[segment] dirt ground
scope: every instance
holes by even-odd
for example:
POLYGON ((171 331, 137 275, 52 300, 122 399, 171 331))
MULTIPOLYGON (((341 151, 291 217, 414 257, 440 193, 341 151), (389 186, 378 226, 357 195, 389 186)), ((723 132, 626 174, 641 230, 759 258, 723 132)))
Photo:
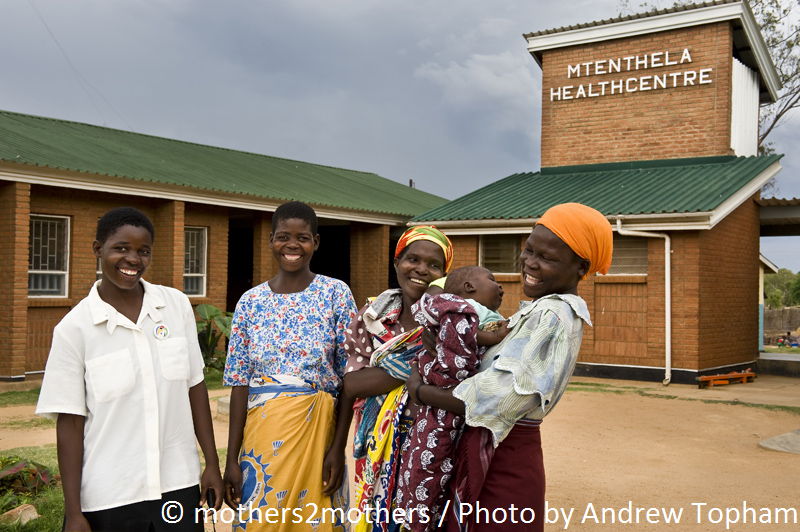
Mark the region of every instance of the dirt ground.
MULTIPOLYGON (((597 391, 568 391, 555 410, 543 423, 542 432, 547 477, 548 523, 545 530, 609 530, 663 531, 672 530, 800 530, 800 514, 795 521, 793 512, 800 513, 800 455, 766 450, 758 446, 759 441, 800 428, 800 415, 744 406, 639 396, 633 393, 613 393, 597 391), (681 513, 679 522, 665 523, 663 512, 681 513), (747 524, 742 524, 743 507, 754 509, 746 512, 747 524), (784 524, 784 512, 775 508, 788 508, 788 524, 784 524), (571 519, 566 527, 564 514, 571 519)), ((55 428, 10 428, 6 422, 28 420, 33 416, 34 406, 0 407, 0 449, 55 444, 55 428)), ((227 443, 227 423, 215 421, 217 444, 223 448, 227 443)), ((220 532, 230 528, 217 525, 220 532)), ((227 392, 211 392, 217 397, 227 392)))

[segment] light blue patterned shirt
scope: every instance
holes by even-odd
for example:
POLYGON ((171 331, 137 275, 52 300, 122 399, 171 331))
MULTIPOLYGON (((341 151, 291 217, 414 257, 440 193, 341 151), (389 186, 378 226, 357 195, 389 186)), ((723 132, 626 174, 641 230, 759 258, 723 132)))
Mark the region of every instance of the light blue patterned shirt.
POLYGON ((453 395, 465 403, 467 425, 486 428, 492 432, 495 448, 506 437, 519 419, 540 420, 552 410, 562 395, 574 369, 581 343, 584 322, 591 326, 588 309, 583 299, 575 295, 554 294, 521 305, 521 309, 509 319, 510 333, 501 343, 490 348, 484 356, 480 372, 455 387, 453 395))

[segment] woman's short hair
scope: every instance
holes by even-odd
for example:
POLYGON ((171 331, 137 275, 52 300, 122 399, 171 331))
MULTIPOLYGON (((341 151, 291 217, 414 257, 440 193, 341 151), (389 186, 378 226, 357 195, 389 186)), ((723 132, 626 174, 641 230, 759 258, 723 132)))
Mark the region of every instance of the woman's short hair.
POLYGON ((314 210, 308 205, 304 203, 295 201, 285 203, 279 206, 274 213, 272 219, 272 224, 273 230, 281 222, 291 219, 299 219, 309 224, 312 234, 316 235, 318 228, 317 216, 314 210))
POLYGON ((97 225, 96 240, 103 243, 116 231, 121 227, 128 225, 136 227, 143 227, 149 232, 153 241, 155 240, 154 228, 151 221, 144 213, 137 209, 132 207, 117 207, 104 214, 99 220, 97 225))

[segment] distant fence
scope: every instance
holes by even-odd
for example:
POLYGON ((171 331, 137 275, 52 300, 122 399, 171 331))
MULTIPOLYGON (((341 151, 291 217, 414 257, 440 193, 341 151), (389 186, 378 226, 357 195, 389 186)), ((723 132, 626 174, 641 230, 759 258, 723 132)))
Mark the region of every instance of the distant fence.
POLYGON ((781 334, 785 334, 788 331, 796 331, 800 326, 800 307, 791 307, 778 310, 764 309, 764 331, 781 331, 781 334))

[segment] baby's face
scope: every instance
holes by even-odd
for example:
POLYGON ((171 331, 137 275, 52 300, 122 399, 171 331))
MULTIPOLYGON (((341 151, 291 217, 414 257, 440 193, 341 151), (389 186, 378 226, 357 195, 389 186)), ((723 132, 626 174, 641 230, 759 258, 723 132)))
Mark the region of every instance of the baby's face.
POLYGON ((502 303, 504 293, 501 285, 497 283, 492 273, 488 270, 483 268, 479 268, 472 277, 471 281, 476 290, 472 295, 471 298, 488 308, 492 310, 497 310, 502 303))

